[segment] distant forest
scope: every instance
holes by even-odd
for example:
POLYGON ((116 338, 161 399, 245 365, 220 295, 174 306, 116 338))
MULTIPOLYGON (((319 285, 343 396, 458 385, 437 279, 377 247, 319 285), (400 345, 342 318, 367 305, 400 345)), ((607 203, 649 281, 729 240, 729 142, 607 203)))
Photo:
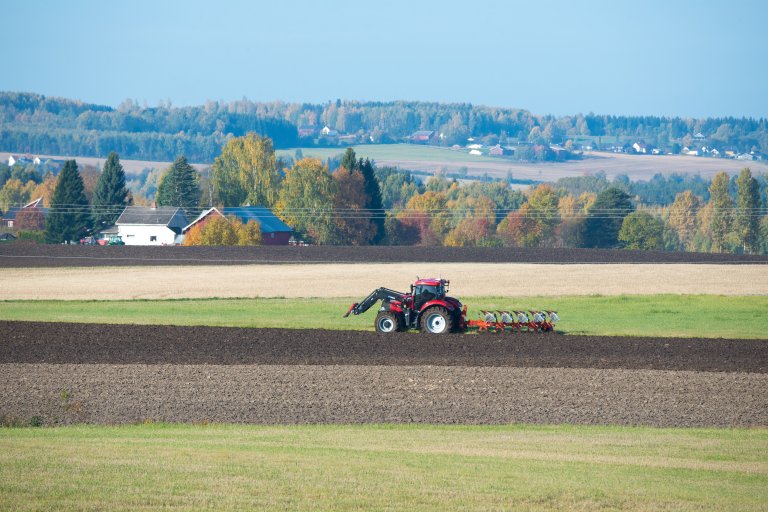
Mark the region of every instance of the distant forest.
POLYGON ((168 161, 183 153, 193 162, 212 163, 228 139, 253 132, 272 138, 275 148, 350 143, 381 143, 405 141, 413 133, 420 130, 434 131, 436 135, 427 143, 445 145, 466 144, 468 137, 475 137, 487 144, 525 142, 559 144, 585 144, 603 146, 639 141, 667 151, 677 152, 683 147, 702 143, 693 137, 702 134, 708 147, 724 151, 768 153, 768 118, 722 118, 691 119, 645 116, 581 115, 565 116, 535 115, 525 110, 479 106, 462 103, 452 104, 402 101, 388 102, 331 101, 323 104, 239 101, 226 102, 210 101, 201 106, 175 107, 169 104, 148 108, 128 99, 116 108, 30 93, 0 92, 0 150, 22 153, 105 157, 111 150, 128 159, 168 161), (319 130, 326 126, 337 132, 336 137, 324 137, 319 130))

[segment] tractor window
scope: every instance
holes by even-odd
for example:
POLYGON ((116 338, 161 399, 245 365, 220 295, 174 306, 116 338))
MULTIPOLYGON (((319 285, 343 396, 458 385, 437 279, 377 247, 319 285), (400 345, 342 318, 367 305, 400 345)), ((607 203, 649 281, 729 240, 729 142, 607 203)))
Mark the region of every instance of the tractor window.
POLYGON ((421 286, 417 286, 414 292, 415 298, 418 304, 423 304, 434 299, 442 299, 445 295, 444 285, 434 286, 427 286, 423 285, 421 286))

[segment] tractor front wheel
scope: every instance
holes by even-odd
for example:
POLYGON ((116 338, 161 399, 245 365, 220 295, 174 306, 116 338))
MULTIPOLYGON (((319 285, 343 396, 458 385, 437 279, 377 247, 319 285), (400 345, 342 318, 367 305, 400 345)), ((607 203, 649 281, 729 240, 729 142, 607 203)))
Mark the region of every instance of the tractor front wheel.
POLYGON ((390 333, 402 330, 400 319, 396 314, 390 311, 382 311, 377 314, 375 321, 375 328, 378 333, 390 333))
POLYGON ((421 315, 421 331, 425 333, 436 334, 446 334, 451 332, 453 328, 453 317, 444 307, 431 307, 421 315))

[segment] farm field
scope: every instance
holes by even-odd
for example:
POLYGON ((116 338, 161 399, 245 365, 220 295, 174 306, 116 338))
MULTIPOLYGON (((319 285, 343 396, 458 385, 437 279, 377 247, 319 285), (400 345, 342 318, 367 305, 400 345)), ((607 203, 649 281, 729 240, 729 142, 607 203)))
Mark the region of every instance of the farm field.
POLYGON ((719 340, 510 335, 461 336, 391 335, 345 331, 148 326, 4 322, 1 326, 6 339, 0 350, 0 384, 5 391, 0 397, 3 421, 52 425, 76 423, 133 423, 145 421, 280 424, 306 423, 549 424, 609 424, 672 427, 760 427, 768 425, 768 343, 762 340, 719 340))
MULTIPOLYGON (((734 175, 745 167, 750 167, 754 173, 768 172, 768 163, 756 161, 748 162, 677 155, 633 155, 586 151, 584 159, 557 163, 523 163, 493 157, 469 155, 466 150, 456 151, 446 148, 409 144, 390 144, 386 145, 367 145, 353 146, 357 156, 374 160, 378 166, 394 166, 409 170, 457 172, 465 166, 469 175, 480 176, 487 173, 491 177, 504 178, 510 171, 515 178, 542 181, 554 181, 563 177, 580 176, 587 173, 605 172, 610 179, 620 174, 626 174, 633 180, 648 180, 656 174, 687 173, 700 174, 704 177, 711 177, 722 170, 734 175)), ((299 148, 305 157, 311 156, 324 159, 344 152, 345 148, 299 148)), ((278 156, 294 157, 296 148, 277 151, 278 156)))
POLYGON ((580 510, 600 508, 642 510, 754 510, 766 503, 768 483, 768 319, 768 266, 761 258, 615 251, 598 252, 449 251, 398 253, 401 248, 386 248, 375 258, 359 250, 318 248, 222 252, 61 247, 37 255, 24 248, 0 247, 0 390, 0 509, 126 510, 161 507, 183 509, 261 509, 580 510), (370 332, 375 311, 342 320, 343 311, 379 285, 405 290, 417 273, 451 277, 451 292, 470 306, 470 317, 481 307, 557 308, 563 320, 557 327, 568 333, 429 336, 415 333, 384 335, 370 332))
POLYGON ((237 510, 250 509, 377 510, 408 509, 431 510, 582 510, 607 509, 640 510, 759 510, 768 500, 768 468, 763 455, 768 449, 767 429, 662 429, 643 427, 552 426, 393 426, 389 425, 303 426, 184 425, 153 424, 115 427, 78 426, 49 429, 3 429, 0 433, 0 508, 11 510, 131 510, 153 508, 237 510))
POLYGON ((0 280, 3 284, 2 297, 7 300, 84 300, 237 297, 316 297, 320 298, 355 297, 357 301, 380 286, 405 290, 416 276, 441 276, 451 280, 451 293, 459 298, 477 296, 522 296, 682 294, 763 295, 768 289, 768 265, 657 264, 581 264, 475 263, 389 263, 383 264, 347 263, 325 264, 217 265, 195 266, 74 267, 28 269, 18 268, 0 268, 0 280))
POLYGON ((127 246, 34 245, 16 243, 12 244, 0 244, 0 268, 66 267, 195 265, 233 265, 287 263, 537 263, 583 264, 654 263, 768 264, 768 256, 729 254, 570 248, 504 248, 470 247, 384 246, 309 246, 305 247, 273 246, 231 247, 127 246))
MULTIPOLYGON (((563 177, 580 176, 586 173, 605 172, 609 179, 624 173, 634 180, 648 180, 656 174, 689 173, 710 177, 722 170, 734 175, 745 167, 750 167, 754 174, 768 172, 768 163, 757 161, 749 162, 678 155, 633 155, 596 152, 586 152, 584 159, 567 162, 547 163, 522 163, 499 158, 469 155, 466 151, 456 151, 446 148, 408 144, 384 144, 352 146, 359 157, 374 159, 378 166, 394 166, 409 170, 418 170, 432 173, 442 171, 454 173, 466 168, 470 176, 486 175, 504 179, 510 171, 515 178, 542 181, 554 181, 563 177)), ((276 151, 278 156, 294 158, 296 149, 301 149, 304 156, 324 159, 341 154, 345 151, 345 147, 332 148, 293 148, 276 151)), ((126 172, 136 174, 147 168, 166 169, 172 162, 132 160, 120 158, 126 172)), ((53 155, 37 155, 42 158, 65 159, 75 159, 80 165, 90 165, 101 169, 106 158, 53 155)), ((210 166, 210 162, 193 164, 199 171, 210 166)), ((11 153, 0 152, 0 159, 7 161, 11 153)))
MULTIPOLYGON (((556 329, 569 334, 744 338, 765 338, 768 331, 768 296, 676 295, 621 295, 617 296, 486 296, 470 297, 463 301, 468 307, 468 318, 476 318, 480 308, 499 309, 556 309, 561 317, 556 329)), ((190 325, 266 328, 288 328, 372 331, 375 308, 362 315, 342 319, 340 315, 363 296, 343 298, 309 298, 209 299, 108 301, 55 300, 51 301, 0 301, 0 320, 97 323, 103 324, 190 325)))

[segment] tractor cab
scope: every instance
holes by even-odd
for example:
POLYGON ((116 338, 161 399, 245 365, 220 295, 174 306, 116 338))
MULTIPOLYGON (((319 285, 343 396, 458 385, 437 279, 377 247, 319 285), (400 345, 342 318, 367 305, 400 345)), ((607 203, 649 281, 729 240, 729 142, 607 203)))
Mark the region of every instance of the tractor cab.
POLYGON ((418 279, 411 287, 411 293, 413 297, 414 309, 418 312, 423 305, 432 300, 438 300, 443 299, 446 295, 447 289, 449 282, 442 279, 418 279))

